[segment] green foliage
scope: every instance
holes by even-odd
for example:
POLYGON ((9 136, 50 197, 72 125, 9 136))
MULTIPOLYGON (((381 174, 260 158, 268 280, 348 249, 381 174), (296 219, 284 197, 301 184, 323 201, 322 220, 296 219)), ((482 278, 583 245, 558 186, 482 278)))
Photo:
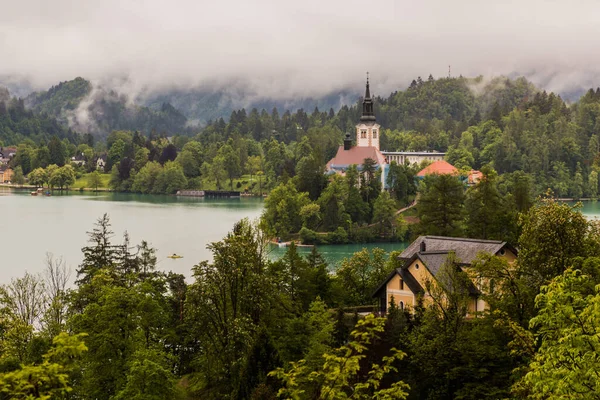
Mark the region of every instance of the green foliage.
POLYGON ((18 166, 14 169, 13 173, 12 182, 19 185, 23 185, 25 182, 25 178, 23 172, 22 166, 18 166))
POLYGON ((154 349, 144 349, 138 351, 132 356, 133 360, 130 364, 129 370, 127 373, 127 381, 123 388, 114 398, 120 400, 130 399, 143 400, 155 400, 183 398, 181 391, 177 387, 175 378, 171 370, 172 361, 168 360, 168 356, 162 352, 154 349))
POLYGON ((357 252, 349 259, 344 259, 336 273, 337 278, 337 282, 341 287, 346 292, 344 296, 348 305, 363 305, 373 303, 372 295, 377 286, 385 279, 391 270, 387 266, 384 260, 384 256, 385 252, 379 248, 375 248, 370 252, 367 248, 357 252))
POLYGON ((194 267, 194 282, 189 288, 187 300, 187 315, 195 331, 196 340, 201 344, 200 350, 196 356, 202 367, 196 376, 196 391, 206 398, 222 398, 225 389, 237 386, 239 375, 243 368, 246 355, 251 347, 259 325, 268 309, 267 302, 271 294, 271 281, 266 277, 265 242, 260 231, 245 219, 234 226, 233 230, 223 241, 210 244, 209 248, 213 253, 213 263, 205 261, 194 267))
POLYGON ((49 180, 48 182, 51 187, 56 188, 60 190, 66 189, 74 183, 76 179, 75 171, 71 165, 65 165, 61 167, 53 170, 49 175, 49 180))
POLYGON ((540 345, 529 365, 529 370, 515 389, 522 393, 526 393, 530 399, 592 399, 597 397, 600 390, 597 372, 600 367, 598 363, 599 339, 596 333, 600 322, 598 310, 600 295, 596 286, 600 281, 600 260, 596 258, 589 258, 566 270, 541 289, 541 293, 536 299, 536 305, 539 309, 538 315, 531 320, 531 327, 537 334, 540 345))
POLYGON ((75 368, 75 363, 88 349, 83 342, 84 334, 72 335, 62 332, 53 339, 53 346, 43 357, 43 362, 37 365, 23 365, 13 371, 0 374, 0 393, 12 399, 51 399, 67 396, 73 389, 70 382, 70 373, 75 368))
POLYGON ((559 275, 568 268, 575 257, 588 257, 600 254, 600 238, 597 223, 588 220, 584 217, 579 209, 580 205, 572 206, 549 199, 545 199, 530 209, 528 213, 522 216, 521 222, 522 228, 522 234, 519 240, 519 263, 527 268, 533 287, 539 287, 559 275))
POLYGON ((95 188, 94 189, 96 192, 101 185, 102 185, 102 181, 100 173, 97 170, 89 174, 87 185, 91 188, 95 188))
POLYGON ((451 236, 458 237, 462 235, 463 229, 462 223, 463 217, 464 190, 462 184, 455 176, 444 174, 442 175, 430 175, 426 177, 424 181, 425 187, 421 194, 417 207, 418 215, 420 221, 418 229, 423 234, 428 235, 451 236))
POLYGON ((474 186, 468 189, 466 193, 465 203, 467 235, 471 237, 486 239, 499 239, 516 241, 517 221, 517 216, 513 209, 513 204, 500 194, 497 185, 497 174, 490 166, 484 166, 481 171, 483 175, 479 182, 474 186))
POLYGON ((394 200, 390 197, 389 192, 385 191, 378 197, 374 204, 373 215, 373 223, 378 223, 380 228, 381 232, 392 229, 395 218, 396 208, 394 200))
POLYGON ((332 400, 337 399, 406 399, 408 386, 402 381, 393 382, 389 387, 382 386, 382 380, 389 374, 398 370, 393 363, 403 358, 406 354, 394 348, 389 350, 389 355, 383 357, 380 363, 373 363, 364 375, 360 375, 361 370, 360 365, 371 342, 377 339, 384 329, 385 319, 368 315, 364 320, 360 320, 351 335, 351 341, 346 345, 332 351, 323 354, 324 362, 321 367, 311 365, 305 360, 291 363, 288 371, 280 368, 270 373, 283 382, 284 388, 280 389, 278 395, 283 398, 296 399, 309 398, 313 392, 316 398, 332 400))
POLYGON ((291 233, 299 232, 302 227, 302 218, 300 212, 302 208, 310 203, 307 193, 299 193, 292 181, 286 184, 282 184, 272 190, 265 202, 265 209, 261 218, 262 223, 265 229, 272 235, 285 237, 291 233))

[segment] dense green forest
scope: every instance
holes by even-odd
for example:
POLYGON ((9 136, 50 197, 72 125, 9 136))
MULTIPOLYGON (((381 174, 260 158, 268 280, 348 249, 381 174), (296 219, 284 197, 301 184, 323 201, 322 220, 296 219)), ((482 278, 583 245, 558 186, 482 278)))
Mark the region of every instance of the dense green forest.
POLYGON ((0 398, 189 399, 369 399, 373 398, 402 399, 594 398, 600 388, 593 372, 598 369, 597 304, 600 299, 595 288, 600 282, 600 240, 597 223, 588 221, 577 208, 548 199, 533 204, 519 219, 518 264, 510 266, 500 258, 481 255, 470 272, 478 279, 494 280, 496 289, 484 295, 491 308, 474 318, 466 318, 469 293, 465 277, 451 256, 443 267, 449 283, 430 293, 437 299, 427 308, 419 306, 409 311, 391 306, 385 318, 358 314, 374 301, 371 297, 375 288, 398 264, 396 251, 387 258, 382 250, 364 250, 347 259, 332 274, 316 249, 302 258, 293 244, 279 261, 268 261, 265 232, 247 221, 240 221, 222 241, 210 244, 214 261, 203 261, 193 268, 193 280, 188 284, 181 275, 157 270, 155 251, 144 242, 135 247, 126 236, 116 242, 107 216, 101 217, 91 231, 79 265, 74 286, 69 288, 69 272, 62 261, 49 255, 45 275, 26 275, 1 287, 0 374, 0 398))

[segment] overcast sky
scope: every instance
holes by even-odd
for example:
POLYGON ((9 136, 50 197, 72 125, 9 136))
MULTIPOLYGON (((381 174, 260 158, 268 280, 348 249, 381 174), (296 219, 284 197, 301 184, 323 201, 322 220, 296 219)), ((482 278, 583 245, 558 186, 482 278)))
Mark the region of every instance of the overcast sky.
POLYGON ((453 75, 475 76, 522 73, 552 90, 563 91, 580 84, 599 86, 600 68, 600 1, 518 1, 452 0, 435 1, 273 0, 0 0, 0 75, 23 76, 42 88, 79 75, 97 81, 128 77, 128 84, 135 88, 146 86, 158 88, 204 84, 226 84, 233 81, 260 86, 265 95, 316 95, 363 84, 365 71, 370 71, 375 91, 385 96, 392 90, 405 87, 417 74, 425 78, 431 73, 436 77, 447 75, 449 64, 453 75))

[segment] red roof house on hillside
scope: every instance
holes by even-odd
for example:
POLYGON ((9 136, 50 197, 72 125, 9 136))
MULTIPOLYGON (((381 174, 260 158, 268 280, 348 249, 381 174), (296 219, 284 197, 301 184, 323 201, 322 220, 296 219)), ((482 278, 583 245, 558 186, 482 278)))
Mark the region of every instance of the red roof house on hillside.
POLYGON ((458 169, 446 161, 444 160, 439 160, 434 162, 422 170, 418 172, 417 177, 425 177, 426 175, 437 174, 441 175, 443 174, 458 175, 459 173, 458 169))
POLYGON ((467 178, 467 183, 470 185, 474 185, 478 183, 483 178, 483 174, 481 171, 477 170, 471 170, 467 178))

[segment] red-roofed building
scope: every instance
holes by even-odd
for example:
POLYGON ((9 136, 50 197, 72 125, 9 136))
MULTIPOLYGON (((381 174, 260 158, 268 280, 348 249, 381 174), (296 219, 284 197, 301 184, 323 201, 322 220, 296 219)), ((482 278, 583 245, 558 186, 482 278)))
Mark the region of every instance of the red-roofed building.
POLYGON ((339 146, 336 156, 327 163, 327 170, 333 170, 346 169, 351 165, 362 165, 365 159, 370 158, 376 161, 378 165, 386 164, 386 160, 382 153, 376 147, 360 147, 356 146, 346 150, 344 146, 339 146))
POLYGON ((477 170, 471 170, 467 178, 467 183, 470 185, 474 185, 478 183, 482 179, 483 175, 483 173, 481 171, 477 170))
POLYGON ((417 177, 424 177, 427 175, 437 174, 442 175, 442 174, 459 175, 458 169, 446 161, 444 160, 439 160, 434 162, 422 170, 417 173, 417 177))

